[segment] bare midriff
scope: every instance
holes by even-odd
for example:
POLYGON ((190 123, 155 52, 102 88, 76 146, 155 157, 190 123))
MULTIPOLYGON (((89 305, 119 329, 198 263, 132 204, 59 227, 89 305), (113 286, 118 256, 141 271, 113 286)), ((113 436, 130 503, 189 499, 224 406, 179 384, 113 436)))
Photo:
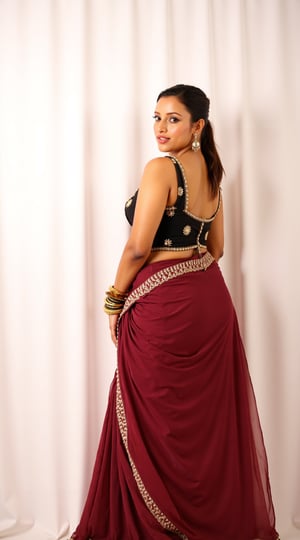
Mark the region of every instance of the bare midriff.
MULTIPOLYGON (((145 264, 149 264, 155 262, 176 259, 185 259, 190 258, 198 254, 198 249, 189 249, 181 251, 175 251, 159 250, 151 252, 145 264)), ((207 251, 206 248, 201 249, 200 253, 203 254, 207 251)))

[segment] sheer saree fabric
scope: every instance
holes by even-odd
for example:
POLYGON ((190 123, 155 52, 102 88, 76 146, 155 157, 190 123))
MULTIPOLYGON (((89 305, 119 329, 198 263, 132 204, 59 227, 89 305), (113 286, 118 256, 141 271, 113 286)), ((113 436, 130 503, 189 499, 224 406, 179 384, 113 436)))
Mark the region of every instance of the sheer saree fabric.
POLYGON ((73 537, 77 540, 163 540, 168 537, 189 540, 274 540, 278 538, 270 489, 266 454, 252 386, 233 304, 217 263, 207 254, 201 259, 197 258, 159 262, 144 267, 137 276, 119 323, 118 368, 111 387, 108 406, 90 488, 81 521, 73 537))

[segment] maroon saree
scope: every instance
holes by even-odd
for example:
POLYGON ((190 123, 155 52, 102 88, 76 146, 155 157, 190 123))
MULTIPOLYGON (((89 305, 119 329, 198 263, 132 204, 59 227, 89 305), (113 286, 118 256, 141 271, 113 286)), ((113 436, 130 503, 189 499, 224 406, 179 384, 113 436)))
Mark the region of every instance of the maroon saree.
POLYGON ((119 323, 118 368, 111 387, 108 406, 90 488, 81 520, 73 536, 77 540, 164 540, 168 538, 191 540, 274 540, 278 538, 270 489, 266 454, 250 377, 233 305, 217 263, 208 254, 201 258, 157 262, 144 267, 137 276, 119 323))

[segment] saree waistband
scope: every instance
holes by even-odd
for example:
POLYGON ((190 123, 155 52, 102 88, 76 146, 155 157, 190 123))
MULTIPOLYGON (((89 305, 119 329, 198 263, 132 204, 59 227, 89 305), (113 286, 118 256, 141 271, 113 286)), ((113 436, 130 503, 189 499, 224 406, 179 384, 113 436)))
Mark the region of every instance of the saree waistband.
POLYGON ((216 260, 214 258, 208 251, 200 257, 195 257, 181 261, 175 264, 163 268, 154 273, 138 286, 131 291, 127 298, 122 312, 120 317, 138 300, 145 295, 151 292, 155 288, 170 280, 185 274, 193 272, 204 271, 216 260))

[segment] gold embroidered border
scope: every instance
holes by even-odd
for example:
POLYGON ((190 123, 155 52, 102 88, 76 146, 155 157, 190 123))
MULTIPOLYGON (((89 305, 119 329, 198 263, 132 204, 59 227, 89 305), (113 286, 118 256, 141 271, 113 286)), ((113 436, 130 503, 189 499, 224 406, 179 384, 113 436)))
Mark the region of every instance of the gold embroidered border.
MULTIPOLYGON (((170 280, 187 273, 199 271, 205 271, 214 261, 213 256, 207 251, 202 257, 195 259, 190 259, 165 268, 155 273, 146 280, 138 287, 131 292, 126 301, 120 317, 140 298, 151 291, 158 286, 170 280)), ((116 410, 119 427, 123 443, 125 447, 135 480, 142 497, 148 509, 164 529, 174 532, 177 536, 183 540, 188 540, 187 536, 176 528, 176 527, 159 508, 148 492, 139 473, 133 460, 128 447, 127 428, 127 424, 124 406, 120 386, 118 371, 117 369, 116 404, 116 410)))
POLYGON ((179 531, 176 527, 159 508, 150 495, 147 490, 131 456, 128 446, 127 429, 127 424, 124 406, 120 386, 118 370, 116 372, 116 410, 118 421, 120 431, 123 443, 125 447, 132 470, 135 481, 142 497, 148 509, 164 529, 171 531, 178 535, 182 540, 188 540, 187 536, 179 531))
POLYGON ((170 280, 187 273, 199 271, 205 271, 214 261, 213 256, 207 251, 202 257, 195 259, 191 259, 183 261, 172 266, 167 267, 155 273, 146 280, 138 287, 131 292, 127 298, 122 312, 120 316, 121 316, 140 298, 151 291, 158 286, 170 280))

